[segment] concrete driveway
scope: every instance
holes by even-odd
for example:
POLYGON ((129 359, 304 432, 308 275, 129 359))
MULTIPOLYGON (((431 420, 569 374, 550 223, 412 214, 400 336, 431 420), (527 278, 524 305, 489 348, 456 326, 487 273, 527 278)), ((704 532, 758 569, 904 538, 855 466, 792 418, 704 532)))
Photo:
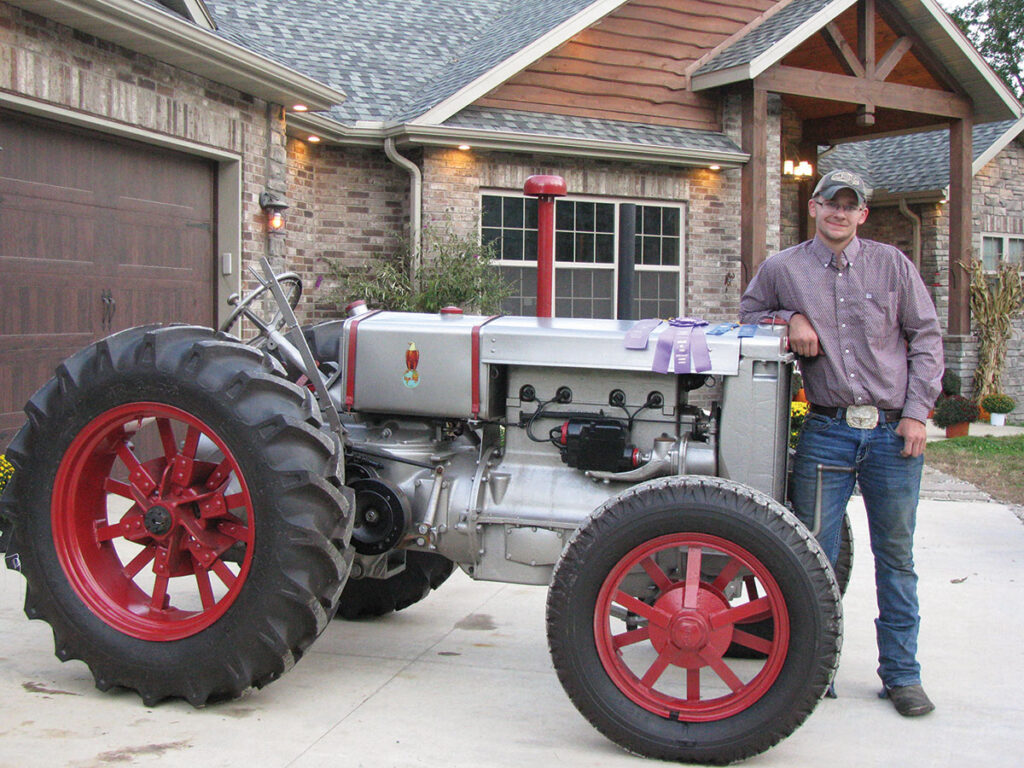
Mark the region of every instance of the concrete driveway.
MULTIPOLYGON (((48 627, 23 616, 24 581, 20 575, 0 568, 0 766, 34 766, 295 766, 642 766, 654 763, 624 753, 584 722, 563 693, 549 662, 544 633, 544 589, 473 582, 460 573, 419 605, 380 621, 354 623, 335 621, 296 668, 276 683, 236 701, 196 710, 179 701, 148 708, 131 692, 99 693, 83 663, 58 663, 48 627)), ((754 766, 1013 767, 1024 765, 1024 642, 1024 568, 1024 525, 1007 506, 990 502, 977 491, 948 500, 925 499, 919 511, 918 558, 923 621, 921 654, 926 687, 939 709, 927 717, 907 721, 876 696, 873 583, 863 509, 856 497, 851 504, 857 547, 852 583, 845 601, 846 629, 837 700, 824 700, 800 730, 770 751, 745 763, 754 766)), ((942 477, 931 476, 931 486, 942 486, 942 477)))

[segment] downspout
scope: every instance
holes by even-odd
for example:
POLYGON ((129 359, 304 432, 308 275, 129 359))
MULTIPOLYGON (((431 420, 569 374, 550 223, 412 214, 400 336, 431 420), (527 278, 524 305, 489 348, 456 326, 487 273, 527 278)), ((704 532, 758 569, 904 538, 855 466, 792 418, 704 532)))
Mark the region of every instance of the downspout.
POLYGON ((416 164, 396 151, 394 137, 387 137, 384 146, 385 153, 389 160, 409 172, 411 178, 410 195, 410 229, 411 239, 410 278, 415 283, 419 270, 420 262, 422 258, 421 250, 422 186, 422 173, 416 164))
POLYGON ((921 273, 921 261, 922 257, 921 248, 921 220, 920 216, 911 211, 907 205, 905 197, 899 197, 899 211, 908 219, 912 222, 913 233, 912 238, 912 260, 918 272, 921 273))

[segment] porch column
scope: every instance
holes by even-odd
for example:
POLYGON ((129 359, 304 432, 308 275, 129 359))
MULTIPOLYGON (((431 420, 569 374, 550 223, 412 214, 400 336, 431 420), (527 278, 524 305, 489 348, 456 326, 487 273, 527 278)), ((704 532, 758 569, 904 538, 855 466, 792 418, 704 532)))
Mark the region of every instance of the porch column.
POLYGON ((750 154, 750 160, 742 167, 741 178, 741 281, 740 290, 744 290, 766 257, 767 243, 767 92, 756 81, 743 93, 741 142, 743 151, 750 154))
POLYGON ((952 335, 966 335, 970 333, 969 274, 959 264, 967 265, 972 257, 973 224, 972 207, 972 119, 968 117, 950 122, 949 144, 950 154, 949 217, 949 274, 948 333, 952 335))

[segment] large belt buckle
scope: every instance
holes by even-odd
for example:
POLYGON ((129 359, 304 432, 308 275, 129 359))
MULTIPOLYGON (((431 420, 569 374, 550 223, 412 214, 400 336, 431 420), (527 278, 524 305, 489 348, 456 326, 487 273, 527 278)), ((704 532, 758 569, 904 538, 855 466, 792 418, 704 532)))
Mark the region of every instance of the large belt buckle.
POLYGON ((877 425, 879 421, 879 413, 877 407, 870 405, 857 405, 846 408, 846 423, 851 427, 857 429, 874 429, 877 425))

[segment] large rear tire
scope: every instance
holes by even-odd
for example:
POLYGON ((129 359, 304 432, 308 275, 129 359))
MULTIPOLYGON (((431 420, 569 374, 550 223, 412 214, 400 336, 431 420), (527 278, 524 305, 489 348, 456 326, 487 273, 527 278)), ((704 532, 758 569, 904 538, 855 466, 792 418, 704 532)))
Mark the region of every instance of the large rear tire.
POLYGON ((198 707, 209 699, 238 696, 249 686, 263 687, 289 669, 330 622, 349 570, 352 516, 338 480, 340 448, 338 438, 324 428, 312 394, 285 381, 281 367, 266 354, 206 328, 172 326, 131 329, 103 340, 68 359, 26 405, 28 421, 10 447, 16 480, 4 499, 15 524, 11 548, 27 582, 26 615, 52 625, 57 658, 84 660, 102 691, 118 685, 136 690, 148 705, 168 697, 182 697, 198 707))
POLYGON ((407 608, 425 598, 451 576, 454 566, 450 560, 438 554, 416 551, 407 551, 405 569, 388 579, 349 579, 339 602, 338 617, 351 620, 381 616, 407 608))
POLYGON ((841 599, 832 570, 818 545, 791 514, 765 494, 719 478, 673 477, 638 485, 601 507, 574 535, 554 571, 547 612, 549 646, 560 681, 577 708, 598 730, 629 751, 654 758, 724 764, 749 757, 774 745, 802 723, 824 693, 836 670, 841 640, 841 599), (748 619, 771 618, 776 629, 773 639, 761 639, 744 632, 741 624, 748 619), (726 587, 742 574, 749 574, 760 586, 757 598, 727 594, 726 587), (724 653, 734 641, 762 651, 764 660, 725 660, 724 653))

